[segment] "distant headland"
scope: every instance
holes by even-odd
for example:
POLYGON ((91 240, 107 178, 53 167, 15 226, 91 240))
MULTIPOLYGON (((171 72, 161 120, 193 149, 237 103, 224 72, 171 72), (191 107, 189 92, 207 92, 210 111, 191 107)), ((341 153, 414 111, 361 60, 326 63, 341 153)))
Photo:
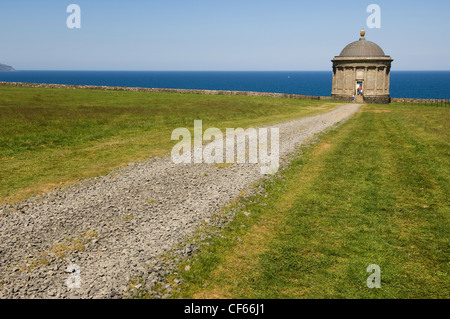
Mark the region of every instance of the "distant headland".
POLYGON ((0 62, 0 72, 6 72, 17 71, 14 68, 8 65, 2 64, 0 62))

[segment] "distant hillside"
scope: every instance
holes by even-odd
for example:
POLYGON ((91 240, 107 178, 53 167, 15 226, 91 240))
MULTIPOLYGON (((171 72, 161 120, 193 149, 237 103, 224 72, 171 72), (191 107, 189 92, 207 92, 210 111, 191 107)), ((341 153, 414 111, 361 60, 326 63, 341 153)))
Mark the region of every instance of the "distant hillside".
POLYGON ((13 67, 6 65, 0 63, 0 72, 11 71, 15 71, 15 69, 13 67))

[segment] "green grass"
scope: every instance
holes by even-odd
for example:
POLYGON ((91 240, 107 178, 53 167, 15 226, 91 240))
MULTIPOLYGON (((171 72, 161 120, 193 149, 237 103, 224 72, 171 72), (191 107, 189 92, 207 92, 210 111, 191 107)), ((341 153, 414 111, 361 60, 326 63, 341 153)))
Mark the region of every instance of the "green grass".
MULTIPOLYGON (((388 106, 365 105, 362 112, 338 129, 325 135, 316 147, 303 149, 304 155, 295 159, 277 178, 264 181, 268 196, 259 196, 242 199, 229 208, 241 211, 228 228, 222 231, 223 237, 208 239, 211 243, 193 260, 189 271, 181 271, 187 282, 174 297, 241 298, 449 298, 450 285, 449 270, 449 130, 450 114, 448 109, 421 105, 392 104, 388 106), (366 267, 377 263, 381 268, 381 289, 368 289, 366 267)), ((17 201, 85 177, 97 176, 130 162, 168 153, 174 144, 170 139, 172 130, 178 127, 192 128, 194 119, 202 119, 204 128, 249 127, 284 121, 327 111, 339 105, 332 102, 280 99, 256 97, 42 88, 24 88, 1 86, 0 91, 0 202, 17 201)))
POLYGON ((172 130, 178 127, 192 128, 195 119, 202 119, 204 128, 217 127, 222 130, 228 127, 249 127, 278 122, 328 111, 339 104, 331 102, 281 99, 257 97, 142 92, 90 90, 83 89, 31 88, 0 86, 0 202, 14 202, 84 178, 101 175, 130 162, 168 153, 175 143, 170 140, 172 130))
POLYGON ((412 105, 392 104, 388 106, 365 105, 362 112, 339 128, 323 136, 321 142, 312 149, 306 148, 278 178, 264 182, 268 196, 255 196, 240 201, 228 209, 239 209, 239 213, 222 235, 210 241, 191 262, 189 271, 181 271, 186 282, 174 297, 195 298, 450 298, 450 290, 449 167, 450 141, 449 136, 450 110, 443 108, 412 105), (381 289, 368 289, 365 283, 370 274, 365 270, 372 263, 381 267, 381 289))

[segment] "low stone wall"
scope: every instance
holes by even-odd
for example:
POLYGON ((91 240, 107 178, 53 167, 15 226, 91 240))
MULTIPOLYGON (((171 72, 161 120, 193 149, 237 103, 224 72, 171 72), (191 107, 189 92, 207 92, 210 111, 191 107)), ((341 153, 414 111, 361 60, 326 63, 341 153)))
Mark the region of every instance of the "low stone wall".
POLYGON ((403 98, 391 98, 391 102, 400 103, 415 103, 434 104, 443 104, 450 105, 450 100, 448 99, 421 99, 403 98))
POLYGON ((302 95, 294 94, 274 93, 262 92, 240 91, 209 90, 189 89, 179 89, 157 88, 124 87, 104 86, 78 85, 49 84, 33 83, 11 82, 0 82, 0 86, 10 86, 29 87, 52 88, 79 89, 113 90, 125 91, 148 92, 163 92, 191 94, 218 95, 230 95, 251 96, 266 97, 281 98, 298 99, 321 100, 331 100, 331 96, 320 96, 302 95))
MULTIPOLYGON (((230 95, 251 96, 266 97, 281 98, 298 99, 321 100, 329 100, 352 101, 351 97, 340 97, 335 95, 331 96, 317 96, 293 94, 277 93, 242 91, 209 90, 191 89, 180 89, 158 88, 123 87, 107 86, 77 85, 52 84, 36 83, 10 82, 0 82, 0 86, 38 87, 45 88, 85 89, 106 90, 133 91, 146 92, 163 92, 178 93, 193 94, 216 95, 230 95)), ((390 102, 405 103, 414 103, 437 104, 450 105, 450 100, 446 99, 423 99, 401 98, 390 98, 390 102)), ((364 101, 370 103, 378 103, 373 101, 364 101)), ((383 101, 380 103, 390 103, 387 101, 383 101)))

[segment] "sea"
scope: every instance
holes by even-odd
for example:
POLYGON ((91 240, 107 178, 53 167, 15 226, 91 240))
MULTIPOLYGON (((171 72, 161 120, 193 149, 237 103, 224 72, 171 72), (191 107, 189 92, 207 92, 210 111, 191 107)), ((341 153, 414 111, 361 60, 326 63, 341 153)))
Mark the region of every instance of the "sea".
MULTIPOLYGON (((0 81, 11 82, 44 83, 82 85, 158 88, 193 89, 216 90, 246 91, 297 94, 319 96, 329 96, 331 92, 332 72, 328 71, 34 71, 21 70, 14 72, 0 72, 0 81)), ((391 71, 391 80, 390 89, 391 97, 397 98, 446 99, 450 99, 450 71, 391 71)))

